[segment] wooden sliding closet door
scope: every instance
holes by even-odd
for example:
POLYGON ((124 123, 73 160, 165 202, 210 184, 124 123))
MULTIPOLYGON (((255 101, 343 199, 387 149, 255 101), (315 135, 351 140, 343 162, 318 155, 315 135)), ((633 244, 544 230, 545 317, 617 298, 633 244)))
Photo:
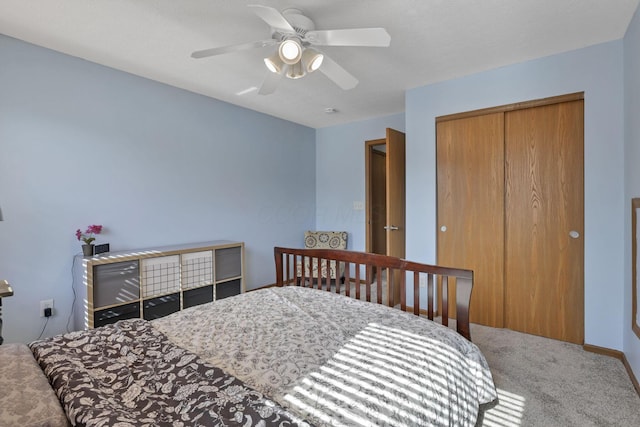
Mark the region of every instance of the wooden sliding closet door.
POLYGON ((474 270, 474 287, 471 298, 470 314, 472 322, 497 327, 504 327, 523 332, 580 344, 584 342, 584 106, 583 93, 572 94, 441 117, 436 120, 438 263, 446 266, 467 268, 474 270))
POLYGON ((580 344, 584 342, 584 261, 583 128, 583 99, 505 113, 505 326, 514 330, 580 344))
POLYGON ((437 221, 438 225, 437 258, 439 265, 470 269, 474 270, 474 285, 470 309, 471 322, 497 327, 503 327, 504 216, 504 127, 503 112, 437 122, 437 221))

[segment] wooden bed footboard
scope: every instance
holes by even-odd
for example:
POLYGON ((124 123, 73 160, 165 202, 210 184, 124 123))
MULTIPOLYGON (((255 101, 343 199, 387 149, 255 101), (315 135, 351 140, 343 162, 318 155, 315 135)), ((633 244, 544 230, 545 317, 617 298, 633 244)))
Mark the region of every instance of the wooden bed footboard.
POLYGON ((473 271, 464 269, 451 268, 419 263, 384 255, 344 250, 314 249, 301 249, 274 247, 277 286, 293 285, 310 287, 342 294, 346 296, 399 308, 405 311, 410 311, 417 315, 424 314, 431 320, 440 315, 442 325, 449 326, 450 309, 456 320, 456 331, 471 341, 469 322, 469 307, 473 283, 473 271), (318 265, 317 271, 328 270, 332 262, 344 265, 344 276, 342 281, 329 280, 321 274, 313 277, 304 277, 308 269, 298 267, 304 265, 318 265), (408 306, 407 297, 409 293, 413 294, 412 307, 408 306))

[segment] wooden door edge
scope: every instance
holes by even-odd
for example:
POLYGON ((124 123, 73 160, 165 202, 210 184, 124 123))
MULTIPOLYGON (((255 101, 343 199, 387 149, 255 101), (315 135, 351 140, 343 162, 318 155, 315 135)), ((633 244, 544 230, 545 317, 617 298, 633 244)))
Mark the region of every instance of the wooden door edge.
POLYGON ((435 118, 435 123, 470 117, 491 114, 501 112, 506 112, 561 103, 580 100, 584 100, 584 92, 577 92, 574 93, 526 101, 481 109, 458 113, 441 116, 435 118))

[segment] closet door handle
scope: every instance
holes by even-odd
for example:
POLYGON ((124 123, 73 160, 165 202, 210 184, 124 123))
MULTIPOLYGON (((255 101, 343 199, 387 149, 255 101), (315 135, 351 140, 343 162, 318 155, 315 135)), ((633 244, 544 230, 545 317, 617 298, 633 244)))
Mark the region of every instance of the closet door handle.
POLYGON ((447 227, 444 225, 440 227, 440 231, 442 232, 446 232, 447 231, 447 227))
POLYGON ((580 237, 580 233, 574 230, 572 230, 569 232, 569 236, 574 239, 576 239, 580 237))
POLYGON ((384 226, 384 229, 387 230, 396 231, 394 230, 399 230, 399 227, 391 225, 392 226, 384 226))

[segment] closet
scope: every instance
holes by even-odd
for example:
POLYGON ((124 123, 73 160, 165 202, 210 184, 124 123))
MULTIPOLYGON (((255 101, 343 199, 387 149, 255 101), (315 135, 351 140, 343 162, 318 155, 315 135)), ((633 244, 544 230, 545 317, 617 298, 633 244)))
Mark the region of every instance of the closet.
POLYGON ((504 327, 514 330, 580 344, 584 342, 584 143, 583 94, 579 93, 436 118, 437 192, 437 264, 474 269, 474 284, 470 312, 472 322, 495 327, 504 327))

